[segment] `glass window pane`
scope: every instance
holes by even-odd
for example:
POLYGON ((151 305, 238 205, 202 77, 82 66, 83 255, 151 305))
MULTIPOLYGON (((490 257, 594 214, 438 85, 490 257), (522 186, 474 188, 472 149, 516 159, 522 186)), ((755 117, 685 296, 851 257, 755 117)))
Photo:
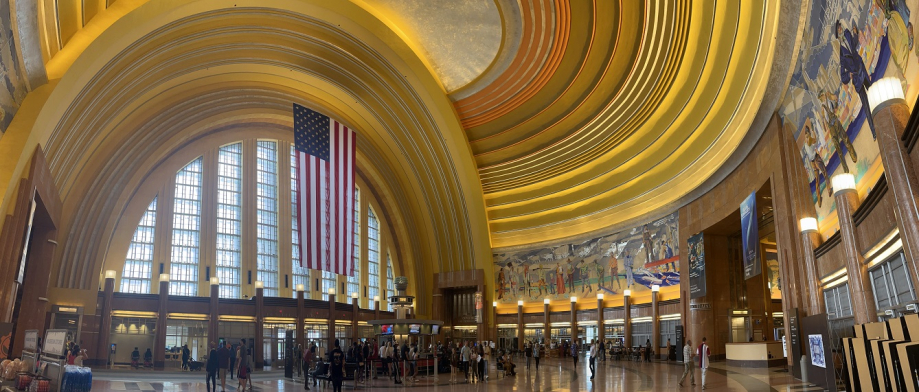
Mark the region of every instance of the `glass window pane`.
POLYGON ((197 271, 199 259, 200 215, 203 161, 203 157, 199 157, 187 165, 176 174, 176 181, 174 207, 170 276, 170 295, 177 295, 196 296, 198 279, 197 271))
POLYGON ((278 280, 278 230, 277 181, 278 175, 277 166, 277 141, 257 141, 256 202, 256 220, 257 280, 264 282, 264 296, 278 296, 279 287, 278 280))
POLYGON ((223 298, 239 298, 240 288, 241 245, 242 213, 241 193, 242 189, 242 142, 219 147, 218 153, 217 210, 217 260, 217 275, 220 284, 219 295, 223 298))
POLYGON ((124 292, 149 294, 151 285, 155 228, 157 200, 155 196, 141 218, 129 247, 123 270, 120 291, 124 292))

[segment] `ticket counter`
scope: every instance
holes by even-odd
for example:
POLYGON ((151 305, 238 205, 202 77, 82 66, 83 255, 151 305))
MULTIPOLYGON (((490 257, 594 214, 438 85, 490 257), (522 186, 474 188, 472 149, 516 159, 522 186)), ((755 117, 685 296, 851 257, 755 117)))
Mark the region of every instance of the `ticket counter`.
POLYGON ((780 366, 786 362, 781 341, 766 341, 766 342, 726 343, 726 358, 728 366, 755 368, 764 368, 774 366, 780 366))

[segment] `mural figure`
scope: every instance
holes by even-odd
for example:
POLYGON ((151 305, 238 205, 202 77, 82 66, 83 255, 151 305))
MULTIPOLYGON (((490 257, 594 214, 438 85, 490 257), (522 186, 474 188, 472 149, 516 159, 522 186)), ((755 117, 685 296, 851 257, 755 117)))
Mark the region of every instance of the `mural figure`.
POLYGON ((556 295, 565 294, 564 271, 560 262, 556 267, 556 295))
POLYGON ((618 260, 615 255, 615 253, 611 253, 608 260, 608 265, 610 272, 610 283, 609 288, 612 289, 613 285, 614 281, 618 289, 622 289, 621 285, 620 280, 618 269, 618 260))
POLYGON ((849 173, 850 171, 843 152, 842 146, 844 145, 853 163, 857 163, 858 160, 856 151, 845 130, 836 114, 836 109, 838 106, 838 97, 834 94, 827 92, 823 92, 817 96, 821 103, 823 117, 822 117, 824 128, 828 130, 834 145, 834 147, 839 158, 840 164, 845 172, 849 173))
POLYGON ((631 288, 634 282, 634 277, 633 273, 634 269, 634 258, 629 254, 631 253, 626 249, 625 256, 625 265, 624 263, 626 274, 626 278, 627 288, 631 288))
POLYGON ((20 56, 15 44, 11 20, 11 12, 10 1, 0 1, 0 133, 5 132, 28 92, 27 90, 25 73, 20 66, 20 56))
POLYGON ((872 84, 871 76, 868 71, 862 58, 858 51, 860 43, 858 26, 855 20, 851 20, 849 29, 844 29, 841 21, 837 19, 836 24, 836 37, 839 42, 840 57, 839 58, 841 83, 845 85, 851 83, 858 95, 861 102, 861 110, 865 114, 873 139, 876 139, 875 127, 868 100, 867 91, 872 84))
POLYGON ((829 181, 829 175, 825 164, 818 150, 819 143, 812 126, 810 117, 805 122, 802 132, 804 135, 804 155, 809 162, 812 174, 816 182, 816 193, 818 206, 822 206, 823 199, 820 184, 822 174, 823 183, 828 190, 828 195, 832 197, 832 187, 829 181))

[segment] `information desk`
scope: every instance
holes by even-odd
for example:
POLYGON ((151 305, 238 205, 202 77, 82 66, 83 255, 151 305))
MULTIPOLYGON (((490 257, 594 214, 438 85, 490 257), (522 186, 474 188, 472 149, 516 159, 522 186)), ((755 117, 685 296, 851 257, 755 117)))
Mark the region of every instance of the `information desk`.
MULTIPOLYGON (((784 356, 781 341, 766 341, 766 342, 726 343, 726 358, 728 366, 755 368, 763 368, 775 366, 781 366, 787 362, 784 356)), ((696 346, 693 350, 697 350, 696 346)))

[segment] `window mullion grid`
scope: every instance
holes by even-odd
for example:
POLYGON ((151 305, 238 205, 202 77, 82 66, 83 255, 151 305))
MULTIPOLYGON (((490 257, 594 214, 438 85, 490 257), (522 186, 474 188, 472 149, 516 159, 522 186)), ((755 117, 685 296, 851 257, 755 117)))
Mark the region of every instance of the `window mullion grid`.
POLYGON ((307 299, 310 288, 309 269, 301 266, 299 228, 299 219, 297 206, 298 194, 297 188, 298 172, 299 165, 297 159, 297 155, 295 147, 291 145, 290 149, 291 169, 290 177, 291 185, 291 241, 292 247, 291 251, 292 265, 292 271, 293 297, 297 298, 296 288, 298 284, 303 284, 307 299))
POLYGON ((121 292, 149 294, 151 287, 156 214, 157 198, 154 197, 141 219, 130 243, 121 279, 121 292))
POLYGON ((264 283, 264 296, 278 296, 278 199, 277 195, 278 189, 277 183, 278 179, 277 143, 272 141, 258 141, 257 146, 257 199, 256 207, 257 225, 256 229, 257 237, 257 279, 264 283))
POLYGON ((171 260, 170 275, 170 295, 196 296, 198 285, 198 266, 199 260, 202 172, 203 158, 199 157, 177 173, 176 177, 171 260))
POLYGON ((220 148, 218 158, 218 205, 217 228, 217 275, 220 281, 219 296, 223 298, 240 298, 240 286, 242 215, 242 143, 237 143, 220 148))

